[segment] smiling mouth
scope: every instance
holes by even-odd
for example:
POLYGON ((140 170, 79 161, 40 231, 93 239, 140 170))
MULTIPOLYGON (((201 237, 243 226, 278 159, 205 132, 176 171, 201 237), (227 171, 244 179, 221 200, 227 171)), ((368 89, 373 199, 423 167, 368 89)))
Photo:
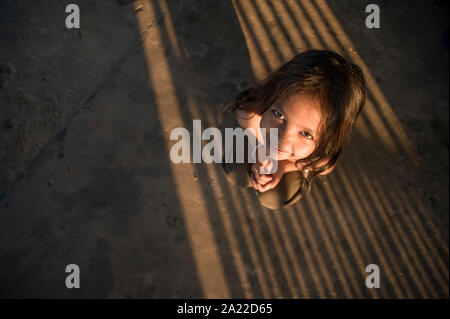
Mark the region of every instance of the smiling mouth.
POLYGON ((290 153, 286 151, 281 148, 272 146, 273 149, 280 153, 284 153, 287 154, 290 153))

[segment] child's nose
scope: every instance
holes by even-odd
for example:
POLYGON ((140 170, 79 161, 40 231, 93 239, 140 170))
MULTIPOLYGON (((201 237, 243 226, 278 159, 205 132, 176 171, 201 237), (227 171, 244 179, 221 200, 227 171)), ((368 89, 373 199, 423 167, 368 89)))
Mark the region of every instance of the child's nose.
POLYGON ((286 128, 281 130, 279 130, 278 144, 281 145, 291 145, 296 135, 297 130, 289 127, 286 128))

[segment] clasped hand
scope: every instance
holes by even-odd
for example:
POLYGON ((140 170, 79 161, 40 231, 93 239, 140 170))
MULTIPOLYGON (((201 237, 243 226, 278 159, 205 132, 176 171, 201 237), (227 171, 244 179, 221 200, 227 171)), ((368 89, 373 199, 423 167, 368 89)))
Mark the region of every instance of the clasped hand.
POLYGON ((264 192, 269 190, 275 188, 281 179, 284 173, 282 161, 277 162, 278 166, 276 171, 271 174, 261 174, 260 172, 264 170, 268 172, 272 171, 272 168, 275 162, 268 160, 264 162, 258 162, 251 164, 250 169, 250 178, 253 186, 256 190, 260 192, 264 192))

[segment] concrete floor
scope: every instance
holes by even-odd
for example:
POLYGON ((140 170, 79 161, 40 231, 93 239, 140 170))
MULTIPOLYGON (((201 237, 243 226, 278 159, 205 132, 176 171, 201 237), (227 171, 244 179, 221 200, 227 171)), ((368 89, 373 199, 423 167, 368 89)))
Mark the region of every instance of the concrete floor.
POLYGON ((366 1, 285 0, 193 1, 140 0, 136 1, 76 1, 81 10, 81 29, 65 29, 65 4, 59 1, 5 1, 0 3, 0 191, 0 297, 253 298, 449 298, 449 276, 448 223, 448 100, 448 51, 441 42, 441 34, 448 26, 448 7, 440 1, 377 1, 381 9, 381 29, 368 29, 364 26, 366 1), (299 52, 313 47, 338 51, 363 67, 368 80, 369 100, 336 170, 293 207, 272 212, 260 206, 251 191, 230 188, 218 166, 203 164, 171 164, 169 157, 171 129, 182 126, 192 130, 192 119, 201 119, 204 128, 219 125, 221 108, 240 91, 271 72, 299 52), (81 289, 66 289, 65 266, 74 263, 81 267, 81 289), (368 290, 365 285, 367 264, 377 264, 381 270, 381 288, 368 290))

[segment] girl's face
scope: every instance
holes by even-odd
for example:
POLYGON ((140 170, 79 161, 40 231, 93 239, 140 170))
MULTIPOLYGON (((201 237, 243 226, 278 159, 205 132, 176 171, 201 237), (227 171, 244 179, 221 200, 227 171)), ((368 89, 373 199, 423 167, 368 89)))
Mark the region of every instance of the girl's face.
POLYGON ((266 128, 266 134, 267 142, 270 143, 270 128, 277 128, 278 130, 278 160, 295 160, 304 158, 308 156, 314 151, 318 137, 318 133, 321 117, 321 110, 320 105, 317 100, 301 94, 296 94, 287 99, 280 99, 262 114, 260 125, 261 128, 266 128))

